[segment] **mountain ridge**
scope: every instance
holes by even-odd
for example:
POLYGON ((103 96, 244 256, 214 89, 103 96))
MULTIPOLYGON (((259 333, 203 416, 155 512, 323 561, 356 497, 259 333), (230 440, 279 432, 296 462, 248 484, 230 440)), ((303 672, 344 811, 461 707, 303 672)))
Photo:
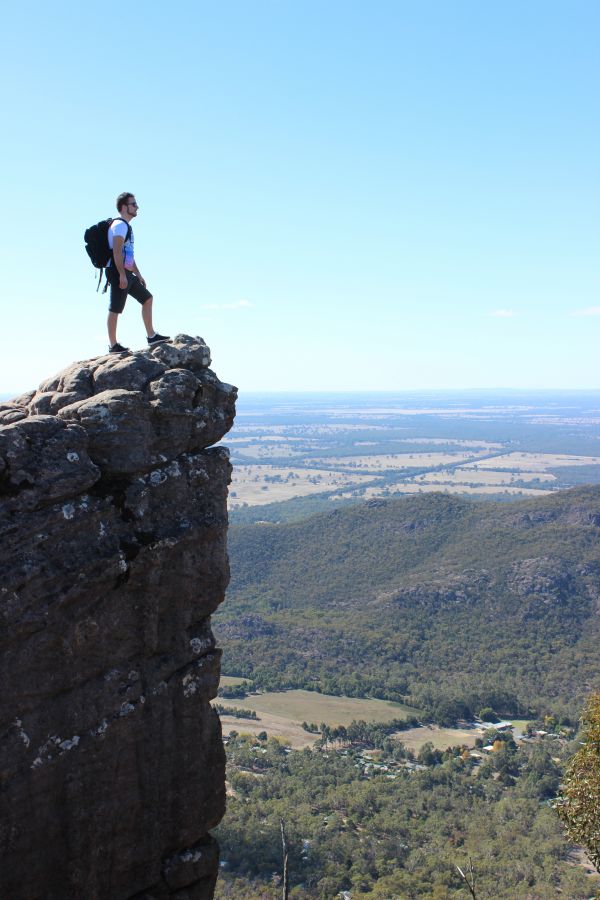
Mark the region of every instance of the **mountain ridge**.
POLYGON ((372 501, 286 525, 231 526, 229 542, 233 573, 228 605, 216 618, 225 651, 225 671, 251 678, 262 687, 308 687, 330 693, 379 696, 418 705, 439 721, 447 721, 489 705, 505 714, 530 715, 550 708, 574 718, 584 692, 600 681, 595 645, 600 635, 600 488, 584 487, 511 504, 475 503, 441 493, 372 501))

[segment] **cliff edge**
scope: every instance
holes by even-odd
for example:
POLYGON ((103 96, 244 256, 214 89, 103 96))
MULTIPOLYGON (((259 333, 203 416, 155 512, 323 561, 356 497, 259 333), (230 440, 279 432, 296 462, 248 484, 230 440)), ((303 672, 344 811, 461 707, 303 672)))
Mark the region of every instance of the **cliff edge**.
POLYGON ((199 900, 212 897, 218 868, 218 847, 209 834, 225 812, 224 758, 219 720, 208 703, 217 693, 220 657, 210 627, 210 615, 222 600, 228 580, 226 495, 231 471, 226 449, 210 448, 233 424, 237 391, 210 371, 210 351, 202 339, 178 335, 174 340, 128 356, 106 356, 73 365, 32 392, 0 407, 0 640, 2 644, 0 714, 0 897, 19 900, 157 900, 168 897, 199 900))

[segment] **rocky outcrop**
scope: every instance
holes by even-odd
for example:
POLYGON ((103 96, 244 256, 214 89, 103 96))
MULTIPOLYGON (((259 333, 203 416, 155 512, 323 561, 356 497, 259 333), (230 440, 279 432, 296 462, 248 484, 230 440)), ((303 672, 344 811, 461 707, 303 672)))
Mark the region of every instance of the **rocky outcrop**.
POLYGON ((220 382, 210 368, 210 352, 202 340, 180 335, 172 341, 128 356, 104 357, 74 365, 17 400, 0 405, 0 511, 2 686, 0 701, 0 897, 21 900, 113 900, 173 897, 196 900, 212 897, 219 851, 209 834, 224 812, 224 759, 219 722, 209 703, 217 692, 220 656, 210 628, 210 615, 222 600, 228 579, 226 497, 231 468, 225 448, 209 448, 232 426, 236 389, 220 382))
POLYGON ((573 592, 573 577, 565 560, 546 557, 519 560, 514 563, 507 580, 509 589, 521 598, 535 598, 544 605, 567 603, 573 592))
POLYGON ((420 606, 433 611, 457 604, 466 605, 473 605, 478 603, 485 592, 490 588, 491 580, 488 572, 484 570, 476 570, 466 569, 459 573, 455 573, 448 571, 438 573, 436 579, 426 580, 420 580, 418 584, 387 593, 382 591, 378 600, 385 600, 397 605, 408 607, 420 606))

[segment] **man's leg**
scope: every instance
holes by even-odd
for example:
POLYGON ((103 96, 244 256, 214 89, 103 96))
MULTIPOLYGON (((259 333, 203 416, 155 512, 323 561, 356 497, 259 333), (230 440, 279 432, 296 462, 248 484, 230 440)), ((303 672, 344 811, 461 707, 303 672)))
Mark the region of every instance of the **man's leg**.
POLYGON ((117 324, 119 313, 109 312, 108 315, 107 324, 109 341, 109 345, 112 346, 117 343, 117 324))
POLYGON ((107 280, 110 286, 110 294, 109 311, 107 321, 107 325, 109 341, 109 352, 120 352, 127 349, 119 345, 117 341, 117 329, 118 317, 123 311, 127 296, 127 289, 121 289, 119 285, 119 273, 112 266, 106 270, 107 280))
POLYGON ((153 296, 143 284, 135 276, 129 286, 129 294, 137 300, 141 304, 143 321, 147 335, 147 341, 149 346, 156 344, 169 339, 169 336, 158 334, 154 329, 152 316, 153 308, 153 296))
POLYGON ((151 295, 142 305, 142 316, 148 339, 149 338, 153 337, 155 333, 152 320, 152 312, 153 298, 151 295))

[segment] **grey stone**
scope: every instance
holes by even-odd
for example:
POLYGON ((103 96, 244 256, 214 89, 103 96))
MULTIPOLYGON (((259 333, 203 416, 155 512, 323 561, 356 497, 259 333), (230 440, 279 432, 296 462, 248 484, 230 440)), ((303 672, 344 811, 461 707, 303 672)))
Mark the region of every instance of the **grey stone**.
POLYGON ((64 407, 83 399, 80 392, 72 391, 51 391, 41 392, 35 394, 28 406, 28 412, 30 416, 41 415, 56 415, 59 410, 64 407))
POLYGON ((151 419, 152 415, 151 407, 146 403, 141 392, 117 389, 102 392, 89 398, 62 408, 58 414, 64 421, 74 421, 83 426, 88 434, 90 456, 106 475, 130 475, 148 470, 152 465, 154 437, 151 419))
POLYGON ((176 890, 187 887, 211 875, 218 867, 219 848, 217 842, 213 838, 180 851, 167 857, 163 865, 163 875, 164 879, 171 890, 176 890))
POLYGON ((0 554, 3 576, 0 586, 0 729, 0 896, 18 900, 125 900, 145 897, 208 900, 213 894, 218 862, 217 847, 208 834, 225 811, 224 759, 219 720, 209 704, 218 689, 220 655, 210 628, 210 615, 222 601, 228 580, 226 496, 231 469, 226 449, 208 446, 224 435, 234 419, 236 392, 206 368, 211 355, 202 340, 178 335, 177 341, 128 357, 105 357, 69 367, 20 400, 23 419, 0 427, 0 554))
POLYGON ((5 403, 0 405, 0 425, 8 424, 27 417, 28 413, 25 407, 13 402, 14 403, 5 403))
POLYGON ((167 366, 150 357, 146 350, 138 353, 126 356, 115 355, 106 357, 104 362, 95 369, 93 373, 94 393, 117 388, 124 388, 128 390, 143 390, 151 380, 158 377, 167 370, 167 366))
POLYGON ((0 458, 3 464, 3 470, 0 482, 0 512, 24 511, 40 505, 44 505, 85 492, 100 478, 100 471, 91 461, 87 452, 88 442, 86 432, 77 425, 68 425, 53 416, 37 416, 0 427, 0 458))
POLYGON ((210 350, 201 337, 189 338, 191 337, 180 333, 171 341, 158 344, 151 351, 153 357, 162 361, 170 368, 187 368, 197 372, 210 366, 211 362, 210 350))

